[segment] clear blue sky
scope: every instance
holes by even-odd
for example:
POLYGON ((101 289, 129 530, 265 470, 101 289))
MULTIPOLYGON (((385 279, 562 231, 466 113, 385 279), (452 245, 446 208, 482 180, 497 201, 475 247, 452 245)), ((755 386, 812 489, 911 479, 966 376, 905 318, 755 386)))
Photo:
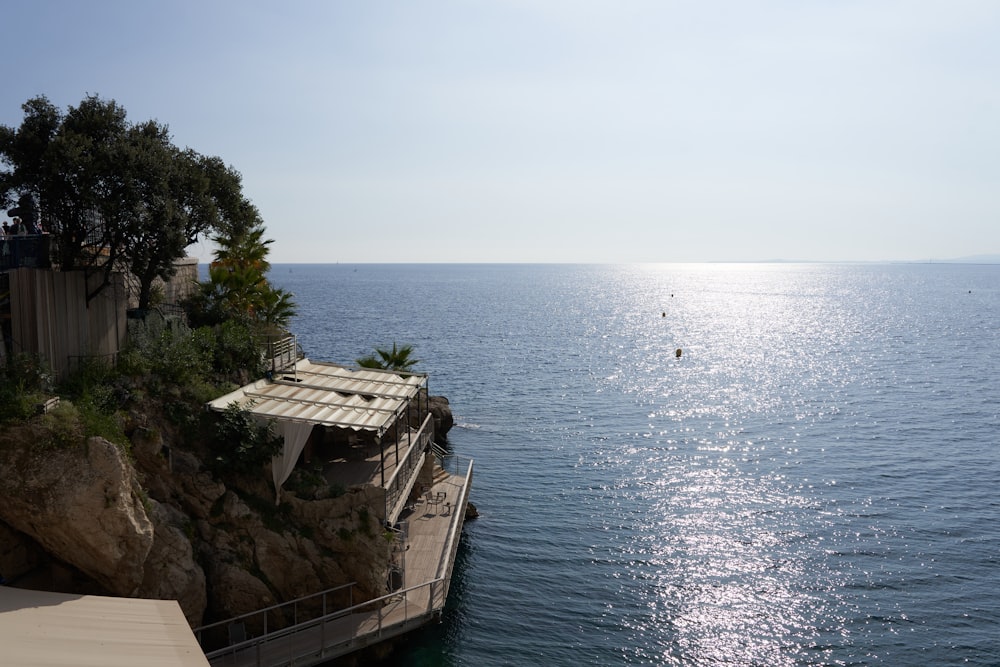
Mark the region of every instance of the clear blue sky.
MULTIPOLYGON (((3 16, 5 43, 0 124, 19 126, 23 101, 42 93, 63 110, 91 93, 120 102, 133 122, 153 118, 169 125, 175 144, 222 158, 243 174, 245 192, 261 211, 272 239, 273 262, 572 262, 941 259, 1000 252, 1000 3, 993 0, 642 1, 532 0, 352 2, 32 0, 7 4, 3 16)), ((207 244, 192 252, 207 258, 207 244)))

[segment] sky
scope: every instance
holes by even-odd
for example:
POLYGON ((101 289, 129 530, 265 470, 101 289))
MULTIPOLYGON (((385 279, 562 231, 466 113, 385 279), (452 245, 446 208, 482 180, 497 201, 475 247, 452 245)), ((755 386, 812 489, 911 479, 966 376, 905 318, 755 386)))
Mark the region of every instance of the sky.
MULTIPOLYGON (((169 126, 174 144, 221 158, 242 174, 244 193, 260 210, 271 239, 271 262, 525 262, 918 261, 1000 253, 1000 3, 993 0, 660 0, 240 1, 24 0, 5 4, 0 125, 20 126, 23 102, 41 94, 64 110, 92 94, 121 103, 133 123, 153 118, 169 126)), ((209 260, 213 246, 207 240, 190 248, 191 254, 209 260)))

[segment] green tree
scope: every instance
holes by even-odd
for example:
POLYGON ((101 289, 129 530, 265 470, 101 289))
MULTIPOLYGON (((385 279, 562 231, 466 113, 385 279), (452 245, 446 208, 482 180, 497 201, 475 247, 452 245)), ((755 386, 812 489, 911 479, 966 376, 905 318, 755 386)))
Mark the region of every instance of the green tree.
POLYGON ((171 143, 167 129, 153 120, 130 128, 121 161, 125 168, 117 203, 104 219, 120 214, 121 218, 115 226, 121 233, 120 244, 127 268, 138 281, 138 308, 148 309, 153 283, 157 278, 168 280, 175 272, 175 260, 184 256, 186 248, 220 221, 219 209, 212 192, 213 171, 206 167, 212 162, 192 150, 179 150, 171 143))
POLYGON ((139 308, 148 308, 153 281, 157 278, 168 279, 174 272, 174 262, 185 254, 185 249, 210 229, 234 224, 249 206, 242 194, 239 175, 216 158, 208 158, 188 149, 183 151, 172 144, 167 127, 153 120, 131 125, 122 106, 92 94, 63 114, 44 97, 33 98, 21 106, 25 116, 19 129, 0 126, 0 161, 8 167, 0 170, 0 199, 4 204, 25 196, 38 203, 40 217, 54 237, 58 265, 61 270, 81 269, 101 279, 93 282, 88 301, 110 283, 113 272, 127 270, 137 277, 139 308))
POLYGON ((59 265, 63 270, 82 269, 90 273, 103 273, 104 279, 98 282, 88 298, 92 297, 105 286, 119 251, 114 232, 103 224, 101 207, 109 208, 115 201, 111 192, 115 184, 120 142, 127 128, 125 111, 113 101, 103 101, 95 96, 87 96, 78 107, 70 107, 64 115, 44 97, 33 98, 22 106, 25 116, 19 129, 4 127, 0 130, 0 156, 10 168, 0 175, 0 195, 6 203, 18 196, 37 199, 42 224, 48 227, 54 238, 59 265))
POLYGON ((267 279, 269 247, 273 240, 264 238, 265 229, 254 207, 244 205, 236 208, 240 216, 228 221, 213 238, 217 246, 209 271, 209 280, 200 284, 198 292, 188 305, 193 322, 203 325, 214 325, 232 319, 248 322, 265 334, 280 334, 296 311, 292 294, 271 285, 267 279))
POLYGON ((404 345, 398 348, 394 341, 391 351, 376 346, 374 354, 357 359, 355 363, 364 368, 372 368, 408 372, 421 361, 412 357, 413 345, 404 345))

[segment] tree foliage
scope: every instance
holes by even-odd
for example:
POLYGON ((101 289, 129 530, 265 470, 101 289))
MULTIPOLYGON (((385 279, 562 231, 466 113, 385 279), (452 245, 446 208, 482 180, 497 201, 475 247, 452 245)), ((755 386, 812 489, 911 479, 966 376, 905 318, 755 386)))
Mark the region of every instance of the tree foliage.
POLYGON ((213 325, 233 319, 248 323, 264 333, 276 334, 282 331, 296 311, 292 293, 273 286, 267 279, 269 246, 274 240, 264 238, 264 226, 254 208, 242 208, 242 217, 233 219, 213 239, 217 246, 209 271, 209 280, 199 284, 198 292, 188 304, 193 323, 213 325))
POLYGON ((243 408, 234 402, 228 406, 217 423, 213 450, 214 458, 209 465, 217 471, 244 473, 255 473, 269 463, 274 456, 280 454, 283 446, 283 439, 277 435, 272 422, 268 422, 265 426, 258 425, 250 412, 249 406, 243 408))
POLYGON ((43 96, 28 100, 22 107, 25 116, 19 128, 0 126, 0 177, 0 200, 4 205, 16 200, 37 202, 40 221, 52 235, 60 270, 80 269, 99 277, 87 299, 92 298, 109 283, 113 272, 127 268, 138 281, 138 306, 144 310, 149 304, 154 279, 168 279, 174 274, 174 263, 201 234, 227 227, 250 206, 243 196, 239 174, 214 157, 205 157, 190 149, 180 149, 172 143, 167 127, 154 120, 131 124, 124 109, 114 101, 91 95, 64 114, 43 96))
POLYGON ((363 368, 370 368, 408 372, 420 361, 412 357, 413 345, 404 345, 400 347, 394 342, 391 350, 375 347, 375 354, 356 359, 356 363, 363 368))

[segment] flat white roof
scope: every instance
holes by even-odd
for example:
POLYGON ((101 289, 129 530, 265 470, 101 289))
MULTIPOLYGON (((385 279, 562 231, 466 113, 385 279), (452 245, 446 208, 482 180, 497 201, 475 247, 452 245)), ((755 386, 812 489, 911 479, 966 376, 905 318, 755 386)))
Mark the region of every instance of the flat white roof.
POLYGON ((351 369, 328 363, 319 363, 302 358, 293 368, 279 374, 270 380, 259 380, 208 403, 209 408, 222 412, 233 403, 248 408, 255 416, 282 421, 291 421, 374 431, 382 433, 427 383, 426 375, 397 374, 393 372, 374 369, 351 369))
POLYGON ((36 591, 0 586, 0 663, 27 667, 136 667, 209 667, 208 662, 176 601, 74 595, 36 591))

